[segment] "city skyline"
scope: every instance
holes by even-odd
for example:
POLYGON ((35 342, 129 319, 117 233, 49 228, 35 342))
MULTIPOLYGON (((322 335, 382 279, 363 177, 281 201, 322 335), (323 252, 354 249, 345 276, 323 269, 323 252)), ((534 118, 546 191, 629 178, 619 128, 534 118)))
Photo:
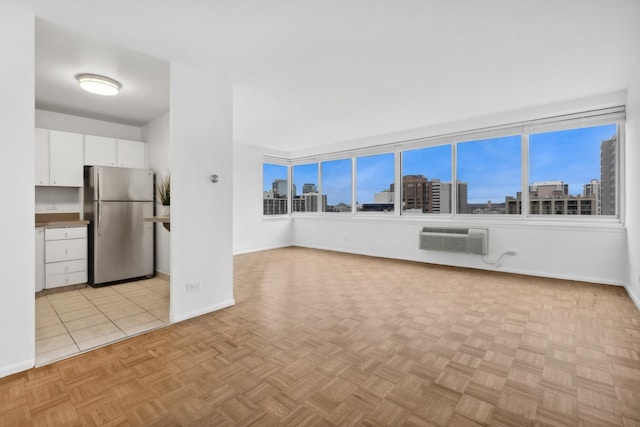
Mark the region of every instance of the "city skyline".
MULTIPOLYGON (((618 134, 616 124, 591 127, 531 134, 529 138, 529 175, 527 185, 537 182, 562 181, 568 185, 570 195, 580 195, 584 185, 595 179, 600 180, 600 144, 618 134)), ((468 204, 502 203, 506 197, 514 197, 522 191, 521 174, 521 135, 483 139, 457 143, 457 179, 468 184, 468 204)), ((373 203, 375 194, 389 189, 394 180, 394 153, 387 153, 379 155, 356 157, 356 204, 373 203)), ((402 175, 424 175, 428 180, 439 179, 443 182, 452 182, 452 146, 449 144, 402 151, 402 175)), ((341 203, 351 204, 351 158, 320 162, 324 180, 322 193, 327 195, 329 206, 341 203)), ((318 163, 293 166, 293 182, 299 190, 306 183, 318 184, 318 163)), ((286 178, 286 166, 264 164, 265 191, 270 190, 272 179, 286 178)))

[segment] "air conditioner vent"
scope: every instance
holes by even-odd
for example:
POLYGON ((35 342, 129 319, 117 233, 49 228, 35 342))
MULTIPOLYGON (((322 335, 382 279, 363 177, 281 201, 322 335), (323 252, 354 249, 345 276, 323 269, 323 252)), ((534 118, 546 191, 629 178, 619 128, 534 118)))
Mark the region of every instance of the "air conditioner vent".
POLYGON ((443 251, 452 252, 485 255, 488 253, 488 229, 462 228, 423 227, 419 237, 419 248, 423 250, 443 251))

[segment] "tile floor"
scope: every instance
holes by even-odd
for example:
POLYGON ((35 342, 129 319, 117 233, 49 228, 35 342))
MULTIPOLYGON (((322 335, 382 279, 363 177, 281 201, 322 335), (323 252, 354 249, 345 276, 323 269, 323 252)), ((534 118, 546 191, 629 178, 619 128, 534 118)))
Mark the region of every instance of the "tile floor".
POLYGON ((98 288, 89 287, 36 297, 36 366, 40 366, 93 348, 169 324, 169 281, 158 278, 144 280, 98 288))

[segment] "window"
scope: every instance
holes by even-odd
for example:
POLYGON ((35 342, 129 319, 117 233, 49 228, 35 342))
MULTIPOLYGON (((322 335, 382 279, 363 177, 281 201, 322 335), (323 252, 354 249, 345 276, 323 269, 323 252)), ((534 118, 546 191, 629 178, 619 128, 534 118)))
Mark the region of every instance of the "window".
POLYGON ((457 143, 457 178, 456 182, 457 202, 457 214, 515 214, 520 212, 510 210, 510 203, 521 190, 521 135, 512 136, 457 143))
POLYGON ((529 213, 533 215, 616 215, 616 177, 617 125, 607 125, 533 134, 529 137, 529 213))
POLYGON ((405 151, 402 155, 402 213, 424 213, 447 214, 452 213, 451 206, 452 167, 451 144, 405 151))
POLYGON ((375 155, 356 158, 356 205, 358 211, 377 212, 394 212, 394 153, 388 153, 386 154, 375 155))
POLYGON ((352 200, 352 159, 342 159, 340 160, 325 161, 321 163, 321 172, 322 176, 321 181, 323 197, 326 197, 326 203, 323 207, 323 212, 351 212, 352 200))
POLYGON ((318 163, 294 165, 293 168, 293 175, 292 179, 293 183, 292 190, 292 212, 313 212, 324 211, 326 206, 326 195, 320 196, 318 182, 318 163))
POLYGON ((263 165, 263 215, 277 215, 288 214, 288 166, 265 163, 263 165))
POLYGON ((333 153, 321 156, 318 162, 291 165, 264 163, 264 215, 312 212, 358 213, 363 212, 386 214, 397 212, 403 215, 443 214, 447 215, 494 214, 540 218, 544 216, 603 217, 600 221, 610 221, 618 216, 621 183, 619 167, 621 152, 620 126, 624 125, 624 107, 613 107, 514 124, 493 129, 487 128, 474 134, 467 132, 391 144, 387 147, 378 145, 375 150, 383 154, 368 155, 372 149, 353 150, 354 154, 333 153), (489 133, 508 136, 486 137, 489 133), (396 163, 402 170, 395 171, 396 163))

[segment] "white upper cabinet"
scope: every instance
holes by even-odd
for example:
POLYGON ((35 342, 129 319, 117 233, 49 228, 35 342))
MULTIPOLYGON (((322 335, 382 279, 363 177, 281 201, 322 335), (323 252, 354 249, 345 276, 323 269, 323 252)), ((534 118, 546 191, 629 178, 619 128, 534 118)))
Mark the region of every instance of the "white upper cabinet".
POLYGON ((146 168, 146 144, 142 142, 126 140, 117 140, 118 166, 132 168, 146 168))
POLYGON ((36 128, 35 131, 35 186, 49 186, 49 130, 36 128))
POLYGON ((85 157, 84 164, 87 165, 113 166, 117 166, 117 146, 116 139, 90 135, 85 135, 85 157))
POLYGON ((83 187, 83 176, 84 138, 82 134, 73 133, 42 129, 35 129, 35 185, 50 186, 83 187))
POLYGON ((50 186, 83 187, 84 135, 81 134, 51 130, 49 140, 49 166, 50 186))
POLYGON ((84 165, 91 165, 114 166, 132 168, 146 168, 146 144, 142 142, 102 137, 90 135, 85 135, 85 154, 84 165))

